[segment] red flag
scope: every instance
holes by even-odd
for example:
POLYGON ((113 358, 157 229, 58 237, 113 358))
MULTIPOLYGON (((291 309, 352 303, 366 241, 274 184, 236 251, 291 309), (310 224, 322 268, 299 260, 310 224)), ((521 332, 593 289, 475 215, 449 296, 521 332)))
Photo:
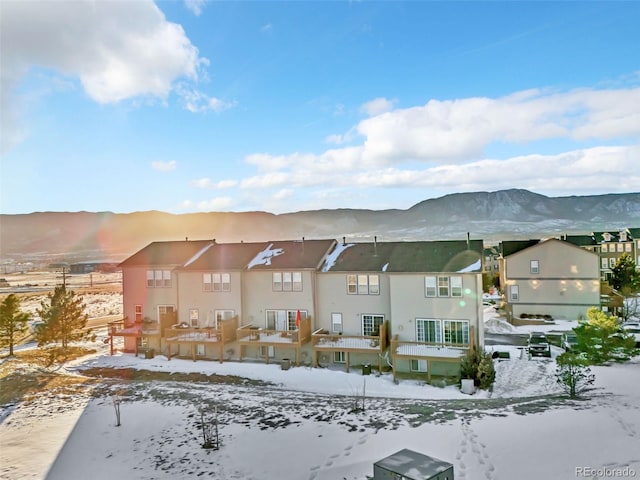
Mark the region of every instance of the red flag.
POLYGON ((298 329, 300 328, 301 316, 300 310, 297 310, 295 321, 295 324, 298 329))

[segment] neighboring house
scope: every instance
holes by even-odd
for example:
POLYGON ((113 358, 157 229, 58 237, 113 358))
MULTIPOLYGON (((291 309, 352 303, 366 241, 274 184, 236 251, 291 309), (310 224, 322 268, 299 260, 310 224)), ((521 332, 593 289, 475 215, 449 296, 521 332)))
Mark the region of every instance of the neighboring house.
POLYGON ((499 260, 500 254, 499 250, 497 246, 490 246, 484 248, 484 267, 483 271, 487 273, 494 274, 499 273, 499 260))
POLYGON ((628 229, 618 231, 602 232, 595 232, 592 234, 596 242, 600 247, 600 262, 601 278, 605 281, 609 282, 611 278, 613 268, 616 264, 621 256, 625 253, 634 258, 634 242, 628 229))
POLYGON ((600 273, 597 254, 558 239, 549 239, 544 241, 504 242, 502 246, 501 285, 504 290, 506 304, 505 309, 509 319, 517 319, 523 316, 548 315, 555 319, 574 319, 586 316, 588 307, 600 305, 600 273))
POLYGON ((627 230, 631 239, 633 243, 633 256, 637 269, 640 269, 640 228, 628 228, 627 230))
POLYGON ((102 261, 86 261, 74 263, 69 266, 69 272, 72 274, 80 274, 96 272, 112 273, 116 271, 118 266, 118 262, 102 261))

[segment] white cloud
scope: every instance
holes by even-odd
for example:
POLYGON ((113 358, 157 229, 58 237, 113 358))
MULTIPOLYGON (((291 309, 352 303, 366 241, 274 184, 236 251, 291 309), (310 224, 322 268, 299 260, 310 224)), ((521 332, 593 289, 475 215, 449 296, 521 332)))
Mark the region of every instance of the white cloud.
POLYGON ((228 210, 232 208, 234 204, 233 198, 229 197, 217 197, 209 200, 203 201, 197 203, 197 209, 201 211, 215 211, 228 210))
POLYGON ((211 179, 205 177, 200 179, 191 181, 190 185, 198 188, 209 189, 225 189, 234 187, 238 185, 238 182, 235 180, 222 180, 214 183, 211 179))
POLYGON ((183 99, 185 108, 192 113, 200 113, 210 111, 221 112, 235 106, 235 102, 228 102, 215 97, 211 97, 195 89, 181 85, 176 90, 179 96, 183 99))
POLYGON ((273 195, 273 198, 277 200, 285 200, 292 197, 294 193, 294 191, 295 190, 286 188, 280 190, 273 195))
POLYGON ((200 16, 201 15, 203 10, 206 3, 206 0, 184 0, 185 7, 190 11, 196 16, 200 16))
POLYGON ((360 107, 360 111, 364 113, 369 116, 373 116, 388 112, 392 110, 397 100, 389 100, 383 97, 379 97, 365 103, 360 107))
POLYGON ((208 61, 200 56, 197 48, 190 42, 181 26, 167 21, 164 15, 151 0, 138 0, 131 2, 103 1, 65 1, 10 1, 2 3, 0 38, 2 44, 12 46, 3 50, 0 59, 3 133, 20 130, 16 117, 20 109, 14 91, 23 76, 34 66, 50 69, 70 78, 78 78, 86 94, 97 103, 107 104, 137 97, 152 97, 166 100, 176 79, 185 78, 197 81, 208 61))
POLYGON ((177 166, 177 162, 175 161, 164 162, 160 161, 152 161, 151 164, 152 168, 165 172, 171 171, 175 170, 177 166))
POLYGON ((273 27, 271 23, 267 23, 260 28, 260 31, 264 33, 270 33, 273 29, 273 27))

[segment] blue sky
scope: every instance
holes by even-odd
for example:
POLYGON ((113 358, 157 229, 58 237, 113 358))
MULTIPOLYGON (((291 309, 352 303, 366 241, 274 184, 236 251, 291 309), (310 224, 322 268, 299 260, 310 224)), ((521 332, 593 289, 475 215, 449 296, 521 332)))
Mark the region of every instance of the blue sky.
POLYGON ((420 201, 452 193, 522 188, 550 196, 640 192, 640 2, 225 2, 193 0, 155 3, 150 1, 4 1, 0 2, 1 132, 0 212, 13 214, 40 211, 131 211, 156 210, 175 212, 262 210, 277 213, 325 208, 405 209, 420 201))

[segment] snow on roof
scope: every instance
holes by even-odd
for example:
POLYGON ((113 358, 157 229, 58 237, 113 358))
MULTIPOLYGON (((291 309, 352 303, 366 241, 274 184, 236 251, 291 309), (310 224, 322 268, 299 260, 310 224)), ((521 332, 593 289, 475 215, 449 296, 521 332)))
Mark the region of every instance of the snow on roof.
POLYGON ((199 251, 185 263, 185 267, 189 266, 190 264, 194 262, 211 247, 215 244, 213 242, 208 244, 199 251))
POLYGON ((389 266, 389 262, 387 262, 384 266, 383 264, 382 271, 382 272, 386 272, 389 266))
POLYGON ((252 259, 247 268, 250 269, 255 266, 260 265, 271 265, 271 258, 277 256, 284 254, 284 249, 280 248, 272 249, 274 243, 270 243, 265 250, 260 252, 252 259))
POLYGON ((348 248, 356 245, 352 243, 350 244, 338 243, 335 248, 331 253, 326 256, 325 263, 322 268, 322 272, 326 272, 330 270, 334 265, 341 253, 348 248))
POLYGON ((481 269, 481 261, 479 258, 476 262, 458 271, 457 273, 464 273, 478 271, 481 269))
POLYGON ((321 338, 319 342, 314 346, 317 348, 338 348, 361 349, 370 349, 376 351, 380 349, 379 345, 372 342, 372 339, 349 337, 342 337, 337 339, 329 339, 321 338))

